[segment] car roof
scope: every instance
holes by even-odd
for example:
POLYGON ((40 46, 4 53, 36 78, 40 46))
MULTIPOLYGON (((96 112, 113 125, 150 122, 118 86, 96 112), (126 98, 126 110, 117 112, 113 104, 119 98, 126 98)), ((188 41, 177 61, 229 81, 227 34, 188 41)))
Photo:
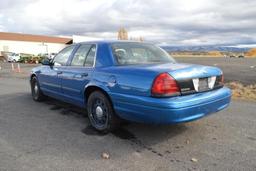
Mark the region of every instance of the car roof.
POLYGON ((87 41, 76 43, 74 44, 83 44, 87 43, 96 44, 105 44, 120 43, 139 43, 148 44, 152 44, 148 42, 130 41, 132 40, 97 40, 95 41, 87 41))

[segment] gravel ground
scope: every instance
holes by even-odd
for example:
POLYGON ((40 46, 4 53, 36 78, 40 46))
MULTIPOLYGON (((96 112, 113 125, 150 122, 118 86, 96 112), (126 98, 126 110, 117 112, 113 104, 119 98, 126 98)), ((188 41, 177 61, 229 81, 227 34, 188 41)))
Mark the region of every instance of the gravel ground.
POLYGON ((32 68, 37 66, 40 64, 24 64, 12 63, 14 64, 8 63, 4 63, 0 62, 0 78, 18 78, 27 79, 29 76, 30 72, 32 68), (18 70, 18 64, 20 67, 20 73, 18 70), (13 68, 12 70, 12 66, 13 64, 13 68))
POLYGON ((8 65, 2 66, 0 74, 0 170, 22 170, 26 171, 33 170, 147 170, 256 170, 256 117, 255 112, 256 106, 256 102, 233 100, 229 108, 200 120, 184 124, 164 126, 138 124, 132 123, 114 132, 107 135, 100 135, 89 126, 85 111, 74 106, 63 103, 53 99, 40 103, 35 102, 31 99, 28 80, 25 78, 30 69, 29 65, 22 65, 23 74, 11 73, 7 71, 8 65), (104 151, 110 155, 110 159, 102 159, 101 155, 104 151))

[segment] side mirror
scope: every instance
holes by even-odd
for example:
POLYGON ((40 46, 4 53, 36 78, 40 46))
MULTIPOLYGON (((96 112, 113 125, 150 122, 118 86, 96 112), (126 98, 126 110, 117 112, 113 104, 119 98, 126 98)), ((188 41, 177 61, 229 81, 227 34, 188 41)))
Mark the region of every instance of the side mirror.
POLYGON ((42 65, 47 65, 51 66, 53 63, 51 61, 51 59, 50 61, 47 57, 46 59, 42 60, 41 64, 42 62, 42 65))

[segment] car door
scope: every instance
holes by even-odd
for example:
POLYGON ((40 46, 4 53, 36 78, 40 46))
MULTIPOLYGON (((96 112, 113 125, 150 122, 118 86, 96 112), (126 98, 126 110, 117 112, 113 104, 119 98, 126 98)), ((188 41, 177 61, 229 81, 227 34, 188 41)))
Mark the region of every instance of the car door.
POLYGON ((40 85, 42 89, 42 90, 47 91, 52 93, 56 93, 54 94, 57 95, 61 93, 61 78, 62 70, 65 68, 69 58, 71 55, 75 47, 76 46, 72 45, 65 48, 56 55, 52 62, 54 64, 50 66, 43 66, 41 72, 38 76, 41 84, 40 85))
POLYGON ((67 96, 70 100, 69 101, 73 102, 82 106, 84 105, 84 96, 83 91, 85 86, 89 83, 91 79, 95 61, 96 53, 96 45, 94 44, 81 44, 76 51, 73 56, 73 57, 70 62, 69 66, 68 66, 63 70, 62 77, 62 91, 66 97, 67 96))

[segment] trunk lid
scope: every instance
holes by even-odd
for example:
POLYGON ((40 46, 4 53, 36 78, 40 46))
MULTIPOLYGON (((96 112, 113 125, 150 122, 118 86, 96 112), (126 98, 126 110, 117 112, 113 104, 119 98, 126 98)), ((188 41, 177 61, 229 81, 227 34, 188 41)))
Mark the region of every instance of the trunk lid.
POLYGON ((181 64, 180 68, 177 67, 175 70, 168 71, 168 72, 172 77, 176 79, 177 82, 180 87, 180 90, 182 95, 191 94, 193 93, 207 91, 223 87, 222 78, 222 72, 219 68, 208 66, 197 65, 189 64, 181 64))
POLYGON ((177 82, 179 87, 180 87, 181 93, 183 95, 199 92, 207 91, 223 87, 223 85, 221 81, 222 77, 222 72, 219 68, 215 67, 199 65, 194 64, 178 63, 168 63, 166 64, 145 65, 143 66, 133 66, 134 69, 139 68, 145 70, 151 71, 154 73, 158 74, 166 72, 170 74, 177 82))

